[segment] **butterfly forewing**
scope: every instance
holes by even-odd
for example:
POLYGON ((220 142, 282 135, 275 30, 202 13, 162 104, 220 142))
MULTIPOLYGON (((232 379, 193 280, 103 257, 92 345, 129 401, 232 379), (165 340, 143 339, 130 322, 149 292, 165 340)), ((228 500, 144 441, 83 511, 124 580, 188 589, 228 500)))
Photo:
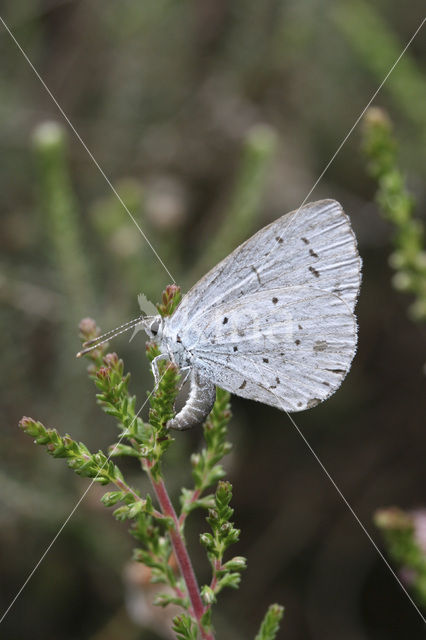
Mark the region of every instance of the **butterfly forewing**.
POLYGON ((263 290, 286 286, 305 285, 318 287, 342 298, 353 311, 359 290, 361 263, 350 222, 339 203, 333 200, 325 200, 308 204, 298 210, 287 214, 262 229, 235 250, 201 279, 188 293, 170 321, 171 326, 180 328, 188 322, 196 324, 196 318, 207 310, 226 302, 232 303, 245 296, 263 290))

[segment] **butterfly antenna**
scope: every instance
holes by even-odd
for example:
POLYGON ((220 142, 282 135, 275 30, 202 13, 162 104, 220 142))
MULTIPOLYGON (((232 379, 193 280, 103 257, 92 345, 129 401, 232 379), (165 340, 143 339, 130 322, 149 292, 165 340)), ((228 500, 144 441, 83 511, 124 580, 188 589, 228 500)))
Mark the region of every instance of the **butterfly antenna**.
POLYGON ((83 343, 84 349, 78 352, 75 356, 78 358, 86 354, 119 335, 140 324, 151 318, 151 316, 147 316, 141 315, 139 317, 121 325, 118 327, 83 343))
POLYGON ((123 329, 129 328, 139 323, 144 319, 148 317, 142 315, 134 319, 133 319, 105 333, 90 340, 84 342, 83 345, 85 347, 89 346, 94 343, 104 339, 111 336, 112 334, 116 334, 123 329))

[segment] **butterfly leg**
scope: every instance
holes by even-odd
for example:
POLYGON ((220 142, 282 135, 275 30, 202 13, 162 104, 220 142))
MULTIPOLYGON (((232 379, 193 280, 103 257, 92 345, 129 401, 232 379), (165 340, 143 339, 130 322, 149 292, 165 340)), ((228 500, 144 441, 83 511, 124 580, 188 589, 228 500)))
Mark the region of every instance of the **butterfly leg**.
POLYGON ((182 388, 188 380, 189 376, 190 377, 192 366, 186 366, 184 367, 180 367, 179 371, 180 371, 181 375, 184 372, 186 372, 184 376, 181 380, 180 383, 179 388, 182 389, 182 388))
POLYGON ((185 430, 203 422, 212 409, 216 398, 216 387, 207 377, 203 377, 197 369, 191 369, 190 374, 191 388, 189 396, 186 403, 180 412, 172 419, 168 421, 167 426, 169 428, 179 430, 185 430))
POLYGON ((154 378, 155 383, 155 387, 156 389, 160 380, 160 376, 158 366, 158 361, 162 359, 169 359, 169 358, 168 354, 162 353, 152 359, 151 366, 151 367, 154 378))

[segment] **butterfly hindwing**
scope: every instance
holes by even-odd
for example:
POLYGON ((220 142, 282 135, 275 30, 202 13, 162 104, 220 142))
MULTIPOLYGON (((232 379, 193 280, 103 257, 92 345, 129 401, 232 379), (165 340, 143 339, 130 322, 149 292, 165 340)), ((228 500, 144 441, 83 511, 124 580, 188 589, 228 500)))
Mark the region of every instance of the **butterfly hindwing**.
POLYGON ((347 304, 338 296, 316 288, 296 286, 269 290, 246 296, 232 305, 225 303, 198 318, 204 329, 188 347, 194 355, 194 366, 205 370, 215 384, 237 395, 253 399, 290 411, 298 411, 314 406, 332 394, 341 383, 349 368, 356 349, 357 337, 356 320, 347 304))

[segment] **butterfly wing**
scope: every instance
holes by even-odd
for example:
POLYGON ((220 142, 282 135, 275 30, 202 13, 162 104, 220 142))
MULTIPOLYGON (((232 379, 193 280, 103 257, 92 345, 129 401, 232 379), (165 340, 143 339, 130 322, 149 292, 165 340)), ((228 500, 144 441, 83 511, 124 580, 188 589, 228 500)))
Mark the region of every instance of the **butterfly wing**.
POLYGON ((293 286, 262 291, 246 296, 232 303, 224 303, 205 313, 196 320, 202 328, 187 347, 194 355, 194 366, 200 369, 217 385, 237 395, 256 400, 289 411, 303 410, 314 406, 328 397, 339 387, 349 368, 356 350, 357 336, 356 319, 347 303, 335 294, 317 288, 302 286, 293 286))
POLYGON ((262 229, 236 249, 202 278, 185 296, 169 322, 171 331, 197 324, 197 318, 207 310, 226 303, 231 303, 262 290, 301 285, 314 286, 339 296, 353 311, 359 291, 361 272, 361 261, 357 249, 356 240, 349 221, 340 204, 333 200, 324 200, 302 206, 299 210, 288 213, 262 229))

